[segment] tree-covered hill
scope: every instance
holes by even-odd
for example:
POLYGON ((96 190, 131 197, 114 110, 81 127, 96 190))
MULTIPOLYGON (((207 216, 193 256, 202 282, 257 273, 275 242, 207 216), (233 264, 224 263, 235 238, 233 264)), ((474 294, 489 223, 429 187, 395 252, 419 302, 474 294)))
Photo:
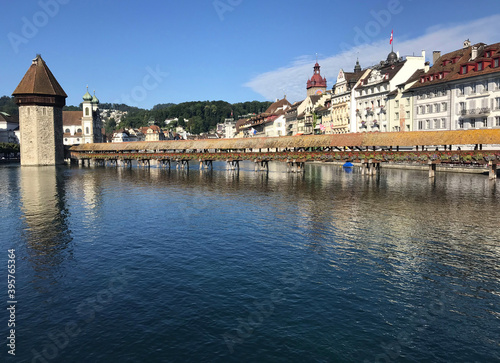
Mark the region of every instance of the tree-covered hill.
MULTIPOLYGON (((244 116, 250 114, 257 114, 263 112, 270 106, 271 102, 252 101, 232 104, 221 100, 217 101, 197 101, 185 102, 178 104, 168 103, 155 105, 151 110, 148 110, 122 104, 100 103, 99 109, 113 109, 128 112, 118 127, 136 127, 147 126, 149 121, 154 120, 159 126, 163 127, 165 119, 170 119, 179 118, 179 126, 185 126, 188 131, 195 134, 206 132, 216 127, 217 123, 223 122, 227 118, 232 117, 237 120, 240 116, 244 116)), ((18 115, 18 107, 14 102, 14 97, 4 96, 0 98, 0 111, 13 115, 18 115)), ((82 104, 75 106, 65 106, 63 110, 81 110, 82 104)))

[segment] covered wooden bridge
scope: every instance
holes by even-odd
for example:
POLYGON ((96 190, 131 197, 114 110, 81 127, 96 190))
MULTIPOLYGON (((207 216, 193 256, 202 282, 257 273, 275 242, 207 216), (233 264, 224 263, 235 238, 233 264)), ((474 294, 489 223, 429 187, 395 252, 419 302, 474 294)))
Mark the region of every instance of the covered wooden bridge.
POLYGON ((185 167, 193 160, 199 161, 201 166, 209 167, 216 160, 225 161, 237 168, 240 160, 251 160, 265 169, 269 161, 281 161, 289 163, 291 167, 302 167, 304 162, 313 161, 403 162, 476 164, 490 164, 493 170, 500 161, 500 129, 482 129, 476 130, 396 132, 386 133, 364 133, 294 136, 266 138, 216 139, 190 140, 176 140, 149 142, 140 142, 85 144, 71 147, 71 160, 83 162, 93 160, 98 164, 109 162, 113 164, 123 163, 130 166, 135 159, 140 165, 149 165, 151 160, 157 160, 161 165, 168 166, 175 162, 185 167))

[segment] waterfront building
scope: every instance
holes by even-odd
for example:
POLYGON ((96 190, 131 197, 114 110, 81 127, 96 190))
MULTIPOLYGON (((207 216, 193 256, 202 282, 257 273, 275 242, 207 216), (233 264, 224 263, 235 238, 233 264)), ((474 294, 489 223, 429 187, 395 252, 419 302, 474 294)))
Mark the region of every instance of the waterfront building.
POLYGON ((239 132, 243 131, 244 136, 270 137, 285 136, 286 134, 285 112, 291 105, 285 96, 282 100, 277 100, 272 104, 268 108, 265 112, 252 117, 247 120, 239 126, 239 132))
POLYGON ((65 105, 66 94, 40 55, 37 55, 23 78, 13 93, 16 103, 19 107, 19 118, 21 138, 21 165, 55 165, 64 163, 63 126, 62 109, 65 105))
POLYGON ((500 43, 488 45, 484 43, 471 44, 467 39, 462 48, 441 56, 439 52, 435 52, 435 61, 433 65, 410 89, 413 93, 415 101, 414 108, 414 130, 449 130, 495 128, 500 126, 500 43))
POLYGON ((19 120, 17 116, 12 116, 4 112, 0 112, 0 142, 5 143, 15 143, 19 145, 20 141, 19 120))
POLYGON ((391 51, 386 60, 381 62, 371 68, 367 75, 363 75, 359 83, 355 88, 356 116, 356 127, 351 127, 352 132, 382 131, 385 132, 389 131, 386 105, 388 94, 396 90, 398 85, 405 83, 416 71, 425 67, 425 52, 423 51, 421 56, 408 56, 405 58, 401 58, 395 52, 391 51))
POLYGON ((354 72, 346 72, 342 69, 339 71, 336 82, 332 89, 331 108, 331 120, 330 124, 326 126, 326 133, 339 134, 349 132, 350 128, 351 112, 351 99, 355 100, 355 94, 354 90, 362 76, 370 70, 362 70, 358 59, 354 68, 354 72))
POLYGON ((326 94, 314 94, 312 95, 308 95, 304 101, 298 106, 297 111, 297 135, 302 135, 313 134, 315 128, 318 123, 316 109, 324 106, 324 102, 326 99, 326 94))
MULTIPOLYGON (((141 128, 141 132, 144 136, 144 140, 147 141, 156 141, 165 140, 165 138, 164 134, 158 125, 150 125, 150 126, 141 128)), ((139 140, 137 141, 141 141, 143 140, 139 140)))
POLYGON ((285 112, 285 119, 286 135, 289 136, 295 135, 298 131, 297 118, 297 110, 300 105, 303 101, 298 101, 300 102, 296 102, 289 107, 285 112))
MULTIPOLYGON (((397 86, 396 89, 388 94, 386 103, 387 113, 387 131, 393 132, 406 131, 413 131, 413 98, 412 94, 409 90, 420 78, 421 75, 425 73, 425 69, 423 70, 418 70, 405 82, 397 86)), ((425 65, 427 70, 429 65, 425 65)))
POLYGON ((216 126, 216 132, 220 137, 225 138, 234 138, 236 134, 236 121, 232 118, 226 118, 223 123, 218 123, 216 126))

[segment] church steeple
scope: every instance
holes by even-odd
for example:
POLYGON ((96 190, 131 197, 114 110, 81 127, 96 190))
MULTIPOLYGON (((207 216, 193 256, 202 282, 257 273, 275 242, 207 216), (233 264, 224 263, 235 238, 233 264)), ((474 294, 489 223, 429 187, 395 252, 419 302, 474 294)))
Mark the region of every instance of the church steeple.
POLYGON ((359 57, 356 62, 356 64, 354 68, 354 72, 360 72, 362 70, 359 62, 359 57))

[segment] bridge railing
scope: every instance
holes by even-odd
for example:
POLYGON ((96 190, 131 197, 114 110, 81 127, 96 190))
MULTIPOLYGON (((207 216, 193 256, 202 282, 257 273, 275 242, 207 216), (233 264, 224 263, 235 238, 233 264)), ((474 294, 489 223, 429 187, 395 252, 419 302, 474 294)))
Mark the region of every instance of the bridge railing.
POLYGON ((194 152, 186 153, 150 152, 100 152, 86 153, 73 151, 70 156, 74 159, 131 160, 210 160, 215 161, 238 160, 264 160, 285 162, 299 159, 312 162, 343 162, 348 161, 359 162, 363 160, 375 160, 384 162, 405 163, 425 163, 432 161, 454 164, 485 164, 489 162, 500 162, 500 150, 490 151, 483 151, 479 150, 471 151, 387 151, 334 151, 270 152, 229 152, 207 153, 194 152))

